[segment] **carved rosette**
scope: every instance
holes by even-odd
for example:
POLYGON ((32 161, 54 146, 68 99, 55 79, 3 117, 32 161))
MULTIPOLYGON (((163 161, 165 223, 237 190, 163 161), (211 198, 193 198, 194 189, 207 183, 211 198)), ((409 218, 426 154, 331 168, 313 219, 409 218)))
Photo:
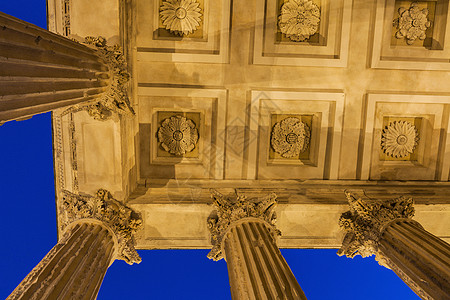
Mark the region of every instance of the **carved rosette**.
POLYGON ((400 17, 394 20, 394 25, 398 30, 394 36, 398 39, 405 39, 407 44, 409 45, 413 44, 416 39, 423 40, 426 38, 426 30, 431 26, 431 22, 428 19, 428 12, 429 14, 428 8, 420 9, 418 3, 414 2, 408 7, 410 8, 400 7, 398 11, 400 17))
POLYGON ((114 232, 117 238, 119 245, 116 258, 123 260, 129 264, 140 263, 141 259, 136 251, 134 247, 134 235, 142 226, 142 220, 138 214, 130 208, 113 198, 110 192, 103 189, 99 189, 95 196, 81 195, 74 194, 67 191, 63 191, 62 206, 60 209, 61 213, 61 230, 63 230, 70 224, 78 220, 85 219, 95 219, 101 221, 103 224, 114 232))
POLYGON ((298 157, 300 153, 306 151, 309 145, 310 135, 310 130, 307 124, 301 121, 297 118, 289 117, 275 124, 272 131, 271 136, 271 145, 275 152, 286 158, 298 157))
POLYGON ((129 101, 126 83, 130 80, 130 75, 127 70, 127 64, 122 49, 118 45, 110 46, 106 46, 106 39, 102 37, 97 37, 87 36, 85 40, 84 44, 95 48, 100 58, 107 64, 109 71, 109 82, 107 88, 107 90, 96 103, 87 106, 87 111, 94 119, 103 121, 108 119, 111 115, 111 111, 119 114, 130 115, 134 115, 135 113, 129 101))
POLYGON ((194 149, 199 137, 198 131, 194 122, 191 120, 181 116, 172 116, 172 117, 164 119, 158 131, 158 140, 162 148, 166 151, 177 156, 181 156, 187 152, 190 152, 194 149))
POLYGON ((377 259, 379 263, 386 266, 385 258, 378 255, 378 242, 386 226, 393 221, 400 219, 411 219, 414 214, 413 202, 412 198, 406 198, 402 196, 394 199, 380 201, 378 200, 363 200, 348 192, 346 192, 347 199, 350 207, 350 210, 342 214, 339 221, 340 228, 347 232, 341 247, 338 252, 339 256, 345 255, 351 259, 358 254, 363 257, 367 257, 373 255, 377 255, 377 259))
POLYGON ((293 41, 298 42, 304 41, 308 39, 318 31, 320 19, 320 9, 312 0, 286 0, 281 8, 281 12, 278 23, 281 32, 286 35, 286 37, 293 41))
POLYGON ((217 261, 223 258, 223 244, 225 236, 229 228, 234 223, 247 218, 255 218, 265 222, 270 232, 275 238, 282 233, 275 227, 276 215, 275 211, 276 203, 276 194, 273 193, 261 199, 255 198, 249 199, 244 195, 233 194, 227 195, 223 195, 215 190, 211 190, 211 195, 215 209, 215 212, 209 217, 207 221, 211 236, 212 250, 208 253, 208 258, 217 261))
POLYGON ((388 155, 395 158, 401 158, 406 156, 411 153, 413 153, 414 149, 418 143, 419 137, 417 130, 415 126, 409 122, 405 121, 394 121, 384 128, 382 133, 381 144, 382 151, 388 155))
POLYGON ((202 13, 201 12, 200 3, 196 0, 168 0, 163 2, 160 8, 160 17, 162 22, 166 29, 175 34, 181 36, 185 36, 190 34, 197 30, 200 25, 202 13))

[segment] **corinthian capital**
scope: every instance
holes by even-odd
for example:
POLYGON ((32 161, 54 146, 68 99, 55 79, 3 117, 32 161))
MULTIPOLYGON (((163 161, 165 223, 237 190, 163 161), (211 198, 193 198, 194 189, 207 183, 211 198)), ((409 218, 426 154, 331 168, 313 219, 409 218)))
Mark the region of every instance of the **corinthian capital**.
POLYGON ((411 219, 414 214, 413 200, 402 196, 394 199, 386 200, 364 200, 349 192, 346 192, 347 199, 350 207, 350 210, 342 214, 339 221, 340 227, 347 232, 343 242, 342 246, 338 252, 340 256, 345 255, 351 258, 358 254, 364 257, 377 254, 378 250, 377 244, 384 229, 392 222, 399 220, 411 219))
POLYGON ((228 195, 223 195, 215 190, 211 190, 211 194, 215 210, 212 215, 208 218, 208 225, 211 235, 211 242, 213 247, 207 257, 216 261, 223 258, 222 248, 225 236, 231 226, 244 219, 264 222, 274 236, 281 234, 275 227, 276 215, 275 211, 276 203, 276 196, 274 193, 262 198, 252 198, 248 199, 245 195, 235 193, 228 195))
POLYGON ((85 38, 85 44, 96 49, 98 56, 107 64, 109 71, 109 81, 106 92, 103 94, 96 104, 90 104, 87 108, 88 113, 97 120, 106 120, 111 115, 111 111, 121 114, 134 115, 134 111, 130 103, 126 85, 130 78, 130 75, 127 70, 127 65, 121 47, 117 45, 111 46, 107 46, 105 38, 89 36, 85 38))
POLYGON ((134 235, 142 226, 142 221, 139 215, 134 211, 120 202, 114 199, 109 191, 100 188, 94 196, 84 195, 78 195, 67 191, 63 191, 63 198, 61 210, 61 229, 63 230, 70 224, 76 221, 84 219, 94 219, 100 221, 115 233, 118 243, 117 259, 123 260, 129 264, 140 263, 141 259, 134 248, 134 235))

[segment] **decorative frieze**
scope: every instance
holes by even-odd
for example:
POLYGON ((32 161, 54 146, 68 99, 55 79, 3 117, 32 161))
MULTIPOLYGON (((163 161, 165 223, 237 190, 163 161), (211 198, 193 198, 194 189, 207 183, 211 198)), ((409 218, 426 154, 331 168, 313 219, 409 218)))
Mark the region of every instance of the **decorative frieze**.
POLYGON ((394 26, 396 27, 397 31, 395 35, 396 39, 405 39, 408 45, 412 45, 417 39, 421 40, 425 40, 426 36, 426 30, 431 26, 431 22, 428 18, 428 14, 429 12, 427 8, 420 9, 417 2, 413 2, 409 8, 401 7, 398 10, 399 17, 394 20, 394 26))
POLYGON ((198 131, 195 123, 190 119, 177 115, 163 120, 157 134, 159 143, 164 150, 174 155, 181 156, 186 153, 192 151, 195 147, 198 141, 199 137, 198 131))
POLYGON ((140 263, 141 259, 134 248, 134 235, 142 226, 142 221, 139 215, 134 211, 120 202, 114 199, 110 193, 103 189, 99 189, 95 196, 81 195, 74 194, 67 191, 63 191, 62 204, 60 215, 61 217, 60 222, 61 230, 65 230, 67 226, 76 221, 83 219, 95 219, 100 221, 114 232, 118 240, 119 246, 115 259, 119 259, 123 260, 129 264, 140 263))
POLYGON ((208 218, 208 225, 211 235, 211 242, 213 247, 207 257, 216 261, 223 258, 223 241, 226 234, 231 225, 241 220, 248 218, 257 219, 266 224, 274 238, 278 235, 280 235, 280 231, 275 228, 276 215, 275 211, 276 203, 276 196, 274 193, 262 198, 252 198, 248 199, 245 195, 238 194, 236 190, 235 194, 223 195, 217 191, 213 190, 211 192, 215 213, 208 218))
POLYGON ((67 37, 71 34, 70 27, 71 23, 70 22, 70 9, 71 5, 70 1, 72 0, 63 0, 62 9, 62 14, 63 18, 62 19, 63 23, 62 25, 63 31, 63 35, 67 37))
POLYGON ((419 138, 418 132, 416 128, 412 123, 405 121, 394 121, 384 128, 381 139, 381 148, 383 152, 392 157, 397 158, 402 158, 412 153, 413 153, 415 147, 417 146, 419 138))
POLYGON ((320 9, 312 0, 289 0, 285 2, 281 8, 281 13, 278 20, 278 24, 281 31, 288 38, 293 41, 298 42, 304 41, 308 39, 318 31, 320 19, 320 9))
POLYGON ((306 151, 309 145, 310 137, 310 129, 307 124, 301 121, 297 118, 289 117, 275 124, 272 130, 271 137, 271 145, 275 152, 279 153, 282 157, 289 158, 298 157, 300 153, 306 151))
POLYGON ((342 246, 338 252, 340 256, 345 255, 351 259, 358 254, 364 257, 378 254, 378 242, 384 229, 393 221, 398 220, 411 219, 414 214, 413 202, 412 198, 406 198, 402 196, 398 198, 383 201, 377 200, 364 200, 347 191, 346 195, 350 208, 350 210, 342 214, 339 220, 339 224, 342 229, 347 232, 343 242, 342 246))
POLYGON ((164 1, 160 8, 160 17, 163 24, 167 30, 176 35, 182 36, 186 36, 196 31, 199 26, 201 21, 202 11, 200 7, 200 3, 196 0, 168 0, 164 1))

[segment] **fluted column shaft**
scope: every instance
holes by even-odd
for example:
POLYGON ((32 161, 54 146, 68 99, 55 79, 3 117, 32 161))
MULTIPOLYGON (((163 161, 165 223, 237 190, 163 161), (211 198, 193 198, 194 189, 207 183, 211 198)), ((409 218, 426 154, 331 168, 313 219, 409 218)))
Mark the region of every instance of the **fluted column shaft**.
POLYGON ((413 290, 424 299, 450 299, 450 245, 422 228, 417 222, 405 221, 391 223, 384 231, 379 241, 379 250, 381 255, 387 258, 387 265, 413 290))
POLYGON ((266 225, 261 222, 249 221, 245 221, 231 227, 224 238, 224 252, 227 263, 231 289, 232 299, 306 299, 305 295, 277 246, 266 225))
POLYGON ((208 225, 211 235, 212 248, 207 257, 216 261, 225 258, 227 262, 232 298, 236 300, 258 299, 307 299, 276 244, 276 236, 282 234, 275 227, 276 214, 275 209, 277 203, 275 193, 259 198, 248 198, 244 195, 238 194, 236 190, 234 194, 224 195, 212 189, 211 194, 215 209, 208 218, 208 225))
POLYGON ((17 287, 7 299, 9 300, 18 299, 24 299, 28 300, 33 299, 39 300, 46 299, 94 299, 96 298, 108 266, 112 263, 114 251, 116 251, 113 233, 104 226, 99 224, 101 222, 89 222, 88 218, 86 221, 70 226, 61 239, 17 287))
POLYGON ((33 115, 95 99, 100 95, 106 92, 110 77, 107 63, 97 55, 96 50, 8 15, 0 12, 0 123, 11 120, 25 118, 33 115))

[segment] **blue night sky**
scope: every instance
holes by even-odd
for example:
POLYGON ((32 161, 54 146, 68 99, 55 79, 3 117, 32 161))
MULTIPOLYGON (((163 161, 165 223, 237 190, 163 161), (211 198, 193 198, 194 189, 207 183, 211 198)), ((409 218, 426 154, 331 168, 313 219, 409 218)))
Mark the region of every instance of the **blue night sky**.
MULTIPOLYGON (((50 113, 46 113, 21 122, 12 121, 0 127, 0 186, 2 205, 2 225, 0 231, 2 242, 0 249, 0 299, 5 299, 20 282, 57 242, 56 229, 56 220, 50 113)), ((97 299, 231 299, 226 265, 225 261, 215 262, 206 259, 207 250, 146 250, 139 252, 143 260, 142 264, 130 266, 121 261, 117 261, 109 268, 97 299)), ((364 259, 359 257, 352 259, 336 256, 336 249, 317 250, 305 249, 284 249, 282 252, 309 300, 322 299, 368 300, 373 299, 420 299, 391 271, 378 265, 372 257, 364 259)), ((0 11, 14 16, 42 27, 46 29, 46 0, 0 0, 0 11)))

